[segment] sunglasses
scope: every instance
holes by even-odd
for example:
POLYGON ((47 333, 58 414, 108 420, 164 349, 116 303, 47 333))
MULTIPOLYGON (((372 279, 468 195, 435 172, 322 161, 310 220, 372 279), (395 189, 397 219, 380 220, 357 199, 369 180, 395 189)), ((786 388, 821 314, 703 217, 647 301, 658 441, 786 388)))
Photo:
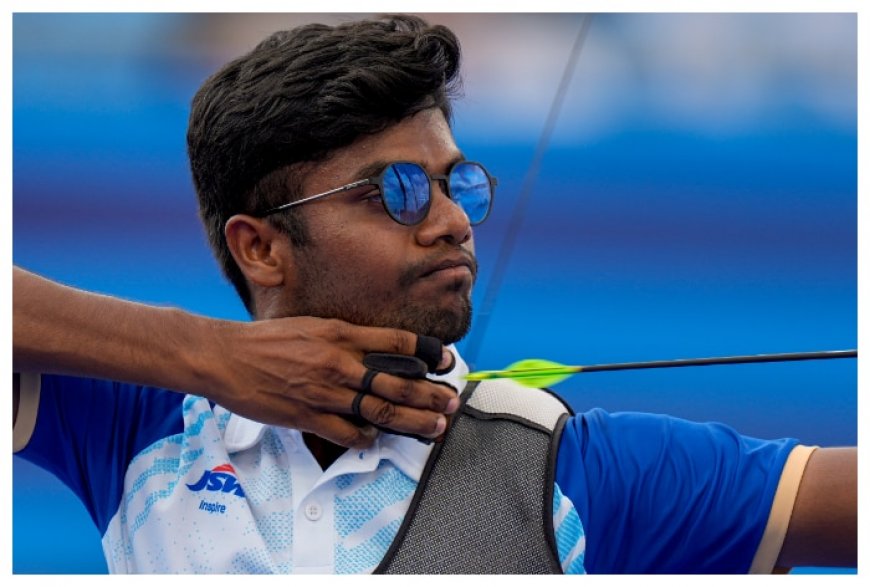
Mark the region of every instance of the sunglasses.
POLYGON ((427 217, 431 204, 431 184, 433 180, 442 182, 449 197, 463 210, 472 226, 482 223, 490 213, 496 181, 479 162, 459 161, 452 165, 447 174, 429 174, 419 164, 408 162, 392 162, 376 177, 356 181, 322 193, 310 196, 267 210, 260 215, 263 217, 334 194, 369 185, 378 187, 385 210, 393 220, 403 225, 417 225, 427 217))

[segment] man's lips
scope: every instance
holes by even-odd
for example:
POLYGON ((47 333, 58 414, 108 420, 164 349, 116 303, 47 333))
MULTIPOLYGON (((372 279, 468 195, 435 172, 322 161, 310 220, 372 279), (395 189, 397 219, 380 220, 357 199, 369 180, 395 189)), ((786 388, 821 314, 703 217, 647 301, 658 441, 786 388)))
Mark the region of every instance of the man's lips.
POLYGON ((458 277, 467 275, 473 278, 476 274, 476 265, 471 257, 466 255, 457 255, 440 260, 440 261, 426 267, 420 275, 421 278, 429 277, 437 274, 446 276, 451 275, 458 277))

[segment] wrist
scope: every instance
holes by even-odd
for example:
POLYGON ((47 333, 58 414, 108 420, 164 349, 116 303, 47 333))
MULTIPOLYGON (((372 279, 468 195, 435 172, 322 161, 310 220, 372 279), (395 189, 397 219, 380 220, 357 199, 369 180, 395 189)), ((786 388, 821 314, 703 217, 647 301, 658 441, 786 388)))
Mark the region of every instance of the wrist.
POLYGON ((233 358, 232 350, 243 323, 226 320, 213 319, 177 311, 184 315, 178 320, 179 328, 185 333, 180 341, 179 356, 182 362, 178 371, 185 374, 185 381, 181 383, 181 389, 207 398, 220 404, 229 389, 228 380, 232 373, 230 364, 233 358))

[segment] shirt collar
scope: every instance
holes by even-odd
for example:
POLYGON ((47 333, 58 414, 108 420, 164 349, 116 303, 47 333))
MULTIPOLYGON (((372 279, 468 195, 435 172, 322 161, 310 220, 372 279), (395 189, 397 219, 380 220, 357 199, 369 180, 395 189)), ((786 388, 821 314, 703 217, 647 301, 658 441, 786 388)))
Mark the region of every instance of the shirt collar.
MULTIPOLYGON (((355 469, 363 461, 371 463, 373 468, 377 468, 377 462, 383 459, 389 460, 410 478, 419 481, 428 456, 433 446, 405 436, 386 433, 382 433, 373 446, 363 451, 350 449, 339 458, 333 466, 345 467, 348 461, 355 463, 355 469), (361 457, 360 452, 370 454, 370 459, 364 458, 365 454, 361 457)), ((267 425, 254 421, 233 413, 228 420, 224 435, 224 443, 229 454, 249 449, 261 441, 267 425)), ((465 385, 464 377, 470 371, 453 344, 449 348, 456 359, 456 363, 449 373, 442 375, 428 375, 430 380, 448 383, 460 393, 465 385)), ((293 430, 282 436, 291 440, 297 450, 307 450, 298 431, 293 430)), ((215 406, 215 412, 225 411, 221 406, 215 406)))

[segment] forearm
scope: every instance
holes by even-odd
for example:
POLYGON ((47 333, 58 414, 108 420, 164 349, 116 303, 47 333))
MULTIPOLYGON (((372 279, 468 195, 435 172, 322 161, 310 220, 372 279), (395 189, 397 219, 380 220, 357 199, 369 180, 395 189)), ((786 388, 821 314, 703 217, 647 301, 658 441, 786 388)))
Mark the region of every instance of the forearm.
POLYGON ((18 268, 13 268, 13 368, 15 372, 34 371, 96 377, 164 387, 193 392, 201 391, 206 385, 204 378, 205 370, 201 362, 203 347, 214 342, 208 331, 222 327, 218 321, 206 319, 175 309, 144 305, 78 290, 55 283, 18 268))

